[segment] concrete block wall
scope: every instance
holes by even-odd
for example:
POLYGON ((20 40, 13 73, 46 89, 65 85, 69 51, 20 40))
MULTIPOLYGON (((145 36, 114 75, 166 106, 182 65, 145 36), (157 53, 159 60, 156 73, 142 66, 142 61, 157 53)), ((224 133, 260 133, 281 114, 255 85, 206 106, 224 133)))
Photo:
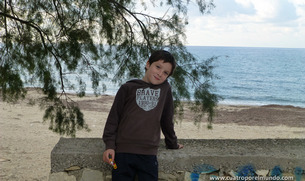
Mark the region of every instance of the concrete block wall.
MULTIPOLYGON (((186 146, 179 150, 166 150, 162 139, 158 155, 159 169, 159 180, 169 181, 170 180, 184 181, 211 180, 286 180, 305 181, 305 139, 261 139, 239 140, 226 139, 220 140, 197 140, 186 139, 178 141, 186 146)), ((102 154, 105 148, 101 138, 61 138, 54 148, 51 153, 51 170, 49 178, 50 181, 66 180, 81 181, 91 181, 98 180, 111 181, 111 171, 112 167, 102 162, 102 154)))

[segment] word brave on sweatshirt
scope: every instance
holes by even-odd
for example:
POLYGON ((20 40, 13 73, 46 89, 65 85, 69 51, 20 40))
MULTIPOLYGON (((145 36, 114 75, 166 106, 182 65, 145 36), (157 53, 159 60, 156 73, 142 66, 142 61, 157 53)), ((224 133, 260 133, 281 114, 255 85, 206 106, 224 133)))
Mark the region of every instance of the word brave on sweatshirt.
POLYGON ((155 90, 156 89, 146 88, 140 88, 136 90, 136 99, 137 105, 141 108, 146 111, 149 111, 153 109, 157 106, 159 100, 160 94, 160 88, 155 90))

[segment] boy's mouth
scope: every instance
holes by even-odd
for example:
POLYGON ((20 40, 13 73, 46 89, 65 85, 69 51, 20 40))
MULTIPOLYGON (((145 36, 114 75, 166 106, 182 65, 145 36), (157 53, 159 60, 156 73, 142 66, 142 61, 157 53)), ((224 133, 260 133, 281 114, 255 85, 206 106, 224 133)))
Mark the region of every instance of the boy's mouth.
POLYGON ((161 79, 156 76, 153 77, 157 80, 159 80, 161 79))

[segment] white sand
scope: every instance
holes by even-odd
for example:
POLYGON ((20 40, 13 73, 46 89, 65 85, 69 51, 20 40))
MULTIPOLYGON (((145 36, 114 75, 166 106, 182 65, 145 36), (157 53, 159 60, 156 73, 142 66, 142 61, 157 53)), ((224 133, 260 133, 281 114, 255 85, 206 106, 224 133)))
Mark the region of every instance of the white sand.
MULTIPOLYGON (((51 151, 58 141, 60 136, 48 130, 48 123, 43 124, 42 121, 44 110, 40 110, 39 105, 28 105, 28 99, 15 104, 9 104, 2 101, 0 103, 0 180, 48 180, 50 169, 50 157, 51 151)), ((213 130, 207 130, 205 122, 198 126, 194 125, 192 121, 184 119, 181 123, 177 124, 175 129, 178 138, 199 139, 245 139, 268 138, 305 138, 305 130, 304 126, 292 127, 282 125, 268 126, 255 126, 239 125, 235 123, 231 123, 213 124, 213 130)), ((103 130, 108 111, 111 105, 112 98, 108 99, 102 103, 94 102, 88 103, 99 105, 106 108, 101 111, 94 110, 83 110, 86 120, 92 132, 81 131, 77 132, 77 137, 102 137, 103 130)), ((28 98, 35 98, 40 95, 30 90, 28 98)), ((96 100, 96 97, 86 97, 81 100, 96 100)), ((222 108, 228 110, 227 106, 222 106, 222 108)), ((245 109, 245 107, 241 107, 240 109, 245 109)), ((238 109, 235 105, 234 109, 238 109)))

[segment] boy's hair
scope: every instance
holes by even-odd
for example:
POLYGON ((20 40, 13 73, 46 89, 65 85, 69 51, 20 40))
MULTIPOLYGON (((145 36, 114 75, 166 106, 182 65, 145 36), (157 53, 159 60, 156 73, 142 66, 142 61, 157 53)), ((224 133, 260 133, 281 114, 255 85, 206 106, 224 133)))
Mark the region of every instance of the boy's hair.
MULTIPOLYGON (((162 50, 158 50, 154 52, 153 52, 149 58, 148 62, 149 62, 150 65, 154 62, 161 60, 163 60, 165 64, 166 63, 170 63, 172 65, 172 69, 171 72, 170 72, 168 77, 172 75, 176 67, 176 62, 174 58, 171 53, 167 52, 169 51, 162 50)), ((146 71, 146 68, 145 69, 146 71)))

